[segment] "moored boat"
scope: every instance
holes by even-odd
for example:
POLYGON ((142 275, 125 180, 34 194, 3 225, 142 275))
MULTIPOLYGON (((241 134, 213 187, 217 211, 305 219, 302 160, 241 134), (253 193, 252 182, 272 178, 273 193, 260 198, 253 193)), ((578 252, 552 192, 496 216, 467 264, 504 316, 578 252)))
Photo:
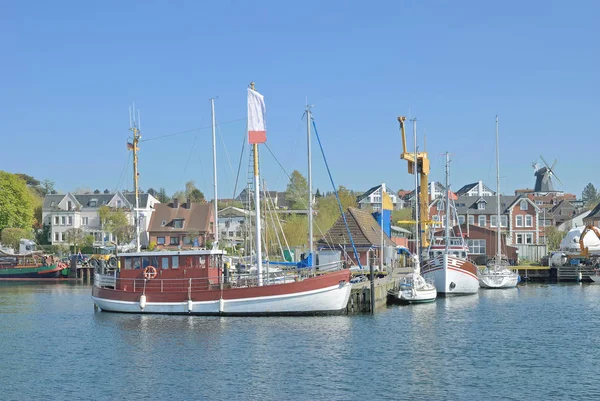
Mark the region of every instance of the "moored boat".
POLYGON ((0 280, 9 279, 38 279, 59 278, 63 276, 63 273, 68 271, 68 265, 52 255, 43 255, 40 251, 36 251, 34 243, 29 240, 21 239, 20 249, 18 254, 0 250, 0 280), (25 248, 29 250, 25 253, 21 252, 25 248))

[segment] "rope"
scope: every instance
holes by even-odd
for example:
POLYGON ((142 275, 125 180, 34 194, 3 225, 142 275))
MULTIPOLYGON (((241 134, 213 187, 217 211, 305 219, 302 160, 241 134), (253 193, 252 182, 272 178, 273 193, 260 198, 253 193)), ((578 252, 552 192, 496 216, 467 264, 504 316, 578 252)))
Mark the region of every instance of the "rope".
POLYGON ((337 189, 333 180, 324 151, 316 126, 314 119, 313 118, 312 123, 315 133, 321 152, 323 156, 324 162, 336 197, 340 211, 344 221, 352 246, 352 247, 360 269, 362 269, 362 267, 358 253, 354 243, 353 238, 350 232, 346 217, 344 212, 342 206, 337 189))
MULTIPOLYGON (((188 133, 205 129, 212 128, 212 124, 210 125, 201 127, 173 133, 163 135, 149 138, 140 140, 139 142, 146 142, 154 140, 180 135, 188 133)), ((220 125, 224 125, 247 120, 245 119, 247 118, 240 118, 242 119, 231 120, 223 123, 220 125)))

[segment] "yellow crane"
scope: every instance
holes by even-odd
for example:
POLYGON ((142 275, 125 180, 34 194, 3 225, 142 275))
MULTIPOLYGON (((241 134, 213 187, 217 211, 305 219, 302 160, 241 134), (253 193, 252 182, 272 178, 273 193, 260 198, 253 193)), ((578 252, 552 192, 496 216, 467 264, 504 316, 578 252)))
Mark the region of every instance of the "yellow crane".
MULTIPOLYGON (((419 211, 419 219, 421 223, 421 243, 423 247, 429 246, 429 227, 435 224, 429 218, 428 180, 428 176, 430 171, 430 163, 426 152, 417 152, 415 161, 415 152, 407 152, 405 125, 406 117, 400 116, 398 120, 400 127, 402 138, 403 151, 400 157, 408 162, 408 170, 409 174, 419 174, 420 178, 420 190, 418 196, 420 206, 419 211)), ((399 224, 403 224, 414 223, 414 221, 398 221, 399 224)))

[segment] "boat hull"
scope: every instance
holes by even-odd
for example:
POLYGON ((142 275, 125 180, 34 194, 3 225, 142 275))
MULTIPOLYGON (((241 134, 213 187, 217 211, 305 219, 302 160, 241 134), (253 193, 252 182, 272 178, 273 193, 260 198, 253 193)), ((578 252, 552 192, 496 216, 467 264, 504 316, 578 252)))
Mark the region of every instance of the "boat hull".
POLYGON ((56 265, 52 265, 48 266, 28 267, 16 267, 0 268, 0 280, 7 279, 34 279, 57 278, 61 277, 61 273, 64 269, 64 267, 59 267, 56 265))
POLYGON ((433 280, 438 295, 443 296, 466 295, 476 294, 479 289, 479 281, 477 275, 477 268, 474 264, 467 260, 450 255, 441 254, 431 260, 423 267, 422 272, 423 277, 433 280))
POLYGON ((409 289, 400 291, 398 301, 402 303, 410 303, 408 304, 417 303, 426 303, 435 301, 437 297, 437 292, 435 288, 434 289, 413 291, 409 289))
POLYGON ((209 290, 191 293, 191 296, 184 292, 146 292, 142 303, 142 292, 124 291, 94 286, 92 292, 92 300, 102 311, 130 313, 243 316, 337 314, 345 313, 351 289, 349 282, 350 273, 346 270, 308 279, 294 283, 268 285, 259 287, 231 288, 220 290, 209 290))

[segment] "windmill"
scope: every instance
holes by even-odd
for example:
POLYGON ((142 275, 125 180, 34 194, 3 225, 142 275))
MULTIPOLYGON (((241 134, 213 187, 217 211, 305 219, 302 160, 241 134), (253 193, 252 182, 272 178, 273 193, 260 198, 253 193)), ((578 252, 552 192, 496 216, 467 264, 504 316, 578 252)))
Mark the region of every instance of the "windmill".
POLYGON ((552 181, 552 177, 556 178, 556 179, 562 186, 562 183, 554 171, 557 161, 556 159, 551 167, 541 155, 539 155, 545 166, 540 168, 537 162, 533 164, 535 172, 534 173, 536 180, 534 188, 534 192, 538 193, 542 193, 555 192, 552 181))

